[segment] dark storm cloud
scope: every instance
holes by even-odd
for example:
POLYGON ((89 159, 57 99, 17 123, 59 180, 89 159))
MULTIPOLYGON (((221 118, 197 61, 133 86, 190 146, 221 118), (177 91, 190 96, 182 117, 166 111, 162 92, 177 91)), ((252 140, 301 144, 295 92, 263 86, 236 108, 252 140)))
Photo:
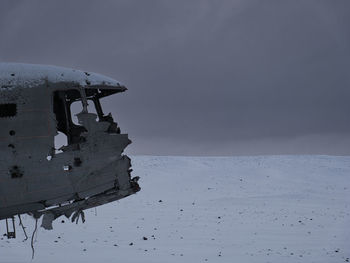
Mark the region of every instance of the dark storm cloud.
POLYGON ((123 130, 128 132, 135 143, 129 148, 133 153, 154 154, 252 154, 275 153, 317 153, 350 154, 350 119, 349 115, 350 81, 350 33, 350 1, 345 1, 204 1, 43 1, 0 1, 0 60, 61 65, 103 73, 124 82, 129 88, 129 92, 105 100, 106 108, 115 114, 123 130))

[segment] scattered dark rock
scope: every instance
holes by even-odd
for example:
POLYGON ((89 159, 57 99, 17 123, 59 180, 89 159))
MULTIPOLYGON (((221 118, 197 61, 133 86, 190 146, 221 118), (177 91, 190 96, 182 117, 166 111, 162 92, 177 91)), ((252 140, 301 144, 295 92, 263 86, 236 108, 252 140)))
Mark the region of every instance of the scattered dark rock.
POLYGON ((133 242, 132 242, 128 244, 130 245, 128 246, 133 246, 133 242))
POLYGON ((61 220, 61 223, 65 223, 65 221, 63 220, 61 220))
POLYGON ((164 201, 160 200, 158 202, 160 203, 164 201))
POLYGON ((148 238, 144 236, 143 239, 144 240, 148 240, 148 238))

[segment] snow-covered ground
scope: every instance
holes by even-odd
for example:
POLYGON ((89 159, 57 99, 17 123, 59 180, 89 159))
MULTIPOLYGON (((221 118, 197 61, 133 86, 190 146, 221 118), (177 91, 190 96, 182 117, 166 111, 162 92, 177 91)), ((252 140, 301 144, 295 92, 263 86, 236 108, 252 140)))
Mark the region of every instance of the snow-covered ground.
MULTIPOLYGON (((249 262, 315 262, 319 263, 350 262, 350 157, 310 156, 211 157, 155 157, 137 156, 132 158, 134 172, 132 176, 140 176, 141 192, 135 195, 107 205, 86 211, 86 223, 76 225, 62 217, 55 221, 53 231, 48 231, 40 228, 35 239, 35 257, 32 262, 153 262, 249 262)), ((31 255, 30 241, 22 242, 24 236, 17 226, 18 239, 9 241, 3 236, 0 241, 0 262, 31 262, 31 255)), ((29 216, 22 216, 29 233, 33 230, 34 222, 29 216)), ((0 221, 0 232, 4 233, 5 222, 0 221)))

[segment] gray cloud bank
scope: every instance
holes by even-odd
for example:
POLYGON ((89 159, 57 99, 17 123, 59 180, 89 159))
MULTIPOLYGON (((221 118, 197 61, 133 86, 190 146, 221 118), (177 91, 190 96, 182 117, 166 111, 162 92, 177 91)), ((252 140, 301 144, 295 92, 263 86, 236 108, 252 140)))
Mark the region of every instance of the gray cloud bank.
POLYGON ((0 61, 52 64, 82 69, 102 73, 124 82, 130 90, 126 93, 104 100, 106 109, 115 114, 122 130, 129 133, 134 142, 128 151, 135 154, 223 155, 238 154, 292 154, 297 153, 350 154, 350 30, 350 2, 346 0, 331 1, 313 0, 282 1, 278 0, 220 1, 201 0, 195 1, 46 1, 42 0, 22 1, 2 0, 0 4, 0 61))

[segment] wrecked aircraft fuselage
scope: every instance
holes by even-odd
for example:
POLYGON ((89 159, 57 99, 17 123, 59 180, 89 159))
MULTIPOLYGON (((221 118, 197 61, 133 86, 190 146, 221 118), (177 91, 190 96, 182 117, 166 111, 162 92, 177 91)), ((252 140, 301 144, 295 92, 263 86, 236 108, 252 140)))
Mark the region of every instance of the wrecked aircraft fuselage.
POLYGON ((50 229, 53 220, 62 215, 77 219, 83 210, 123 198, 140 190, 137 182, 138 178, 131 178, 130 160, 127 156, 122 154, 126 146, 131 143, 127 134, 121 134, 118 126, 110 114, 105 115, 100 102, 101 98, 127 90, 117 81, 98 74, 51 66, 10 63, 0 63, 0 219, 9 218, 19 214, 28 213, 37 218, 43 215, 43 227, 50 229), (55 149, 54 138, 59 132, 66 136, 67 144, 59 149, 55 149), (71 109, 71 105, 76 102, 81 106, 81 112, 77 114, 78 123, 74 123, 71 109), (95 112, 88 112, 92 105, 95 112))

